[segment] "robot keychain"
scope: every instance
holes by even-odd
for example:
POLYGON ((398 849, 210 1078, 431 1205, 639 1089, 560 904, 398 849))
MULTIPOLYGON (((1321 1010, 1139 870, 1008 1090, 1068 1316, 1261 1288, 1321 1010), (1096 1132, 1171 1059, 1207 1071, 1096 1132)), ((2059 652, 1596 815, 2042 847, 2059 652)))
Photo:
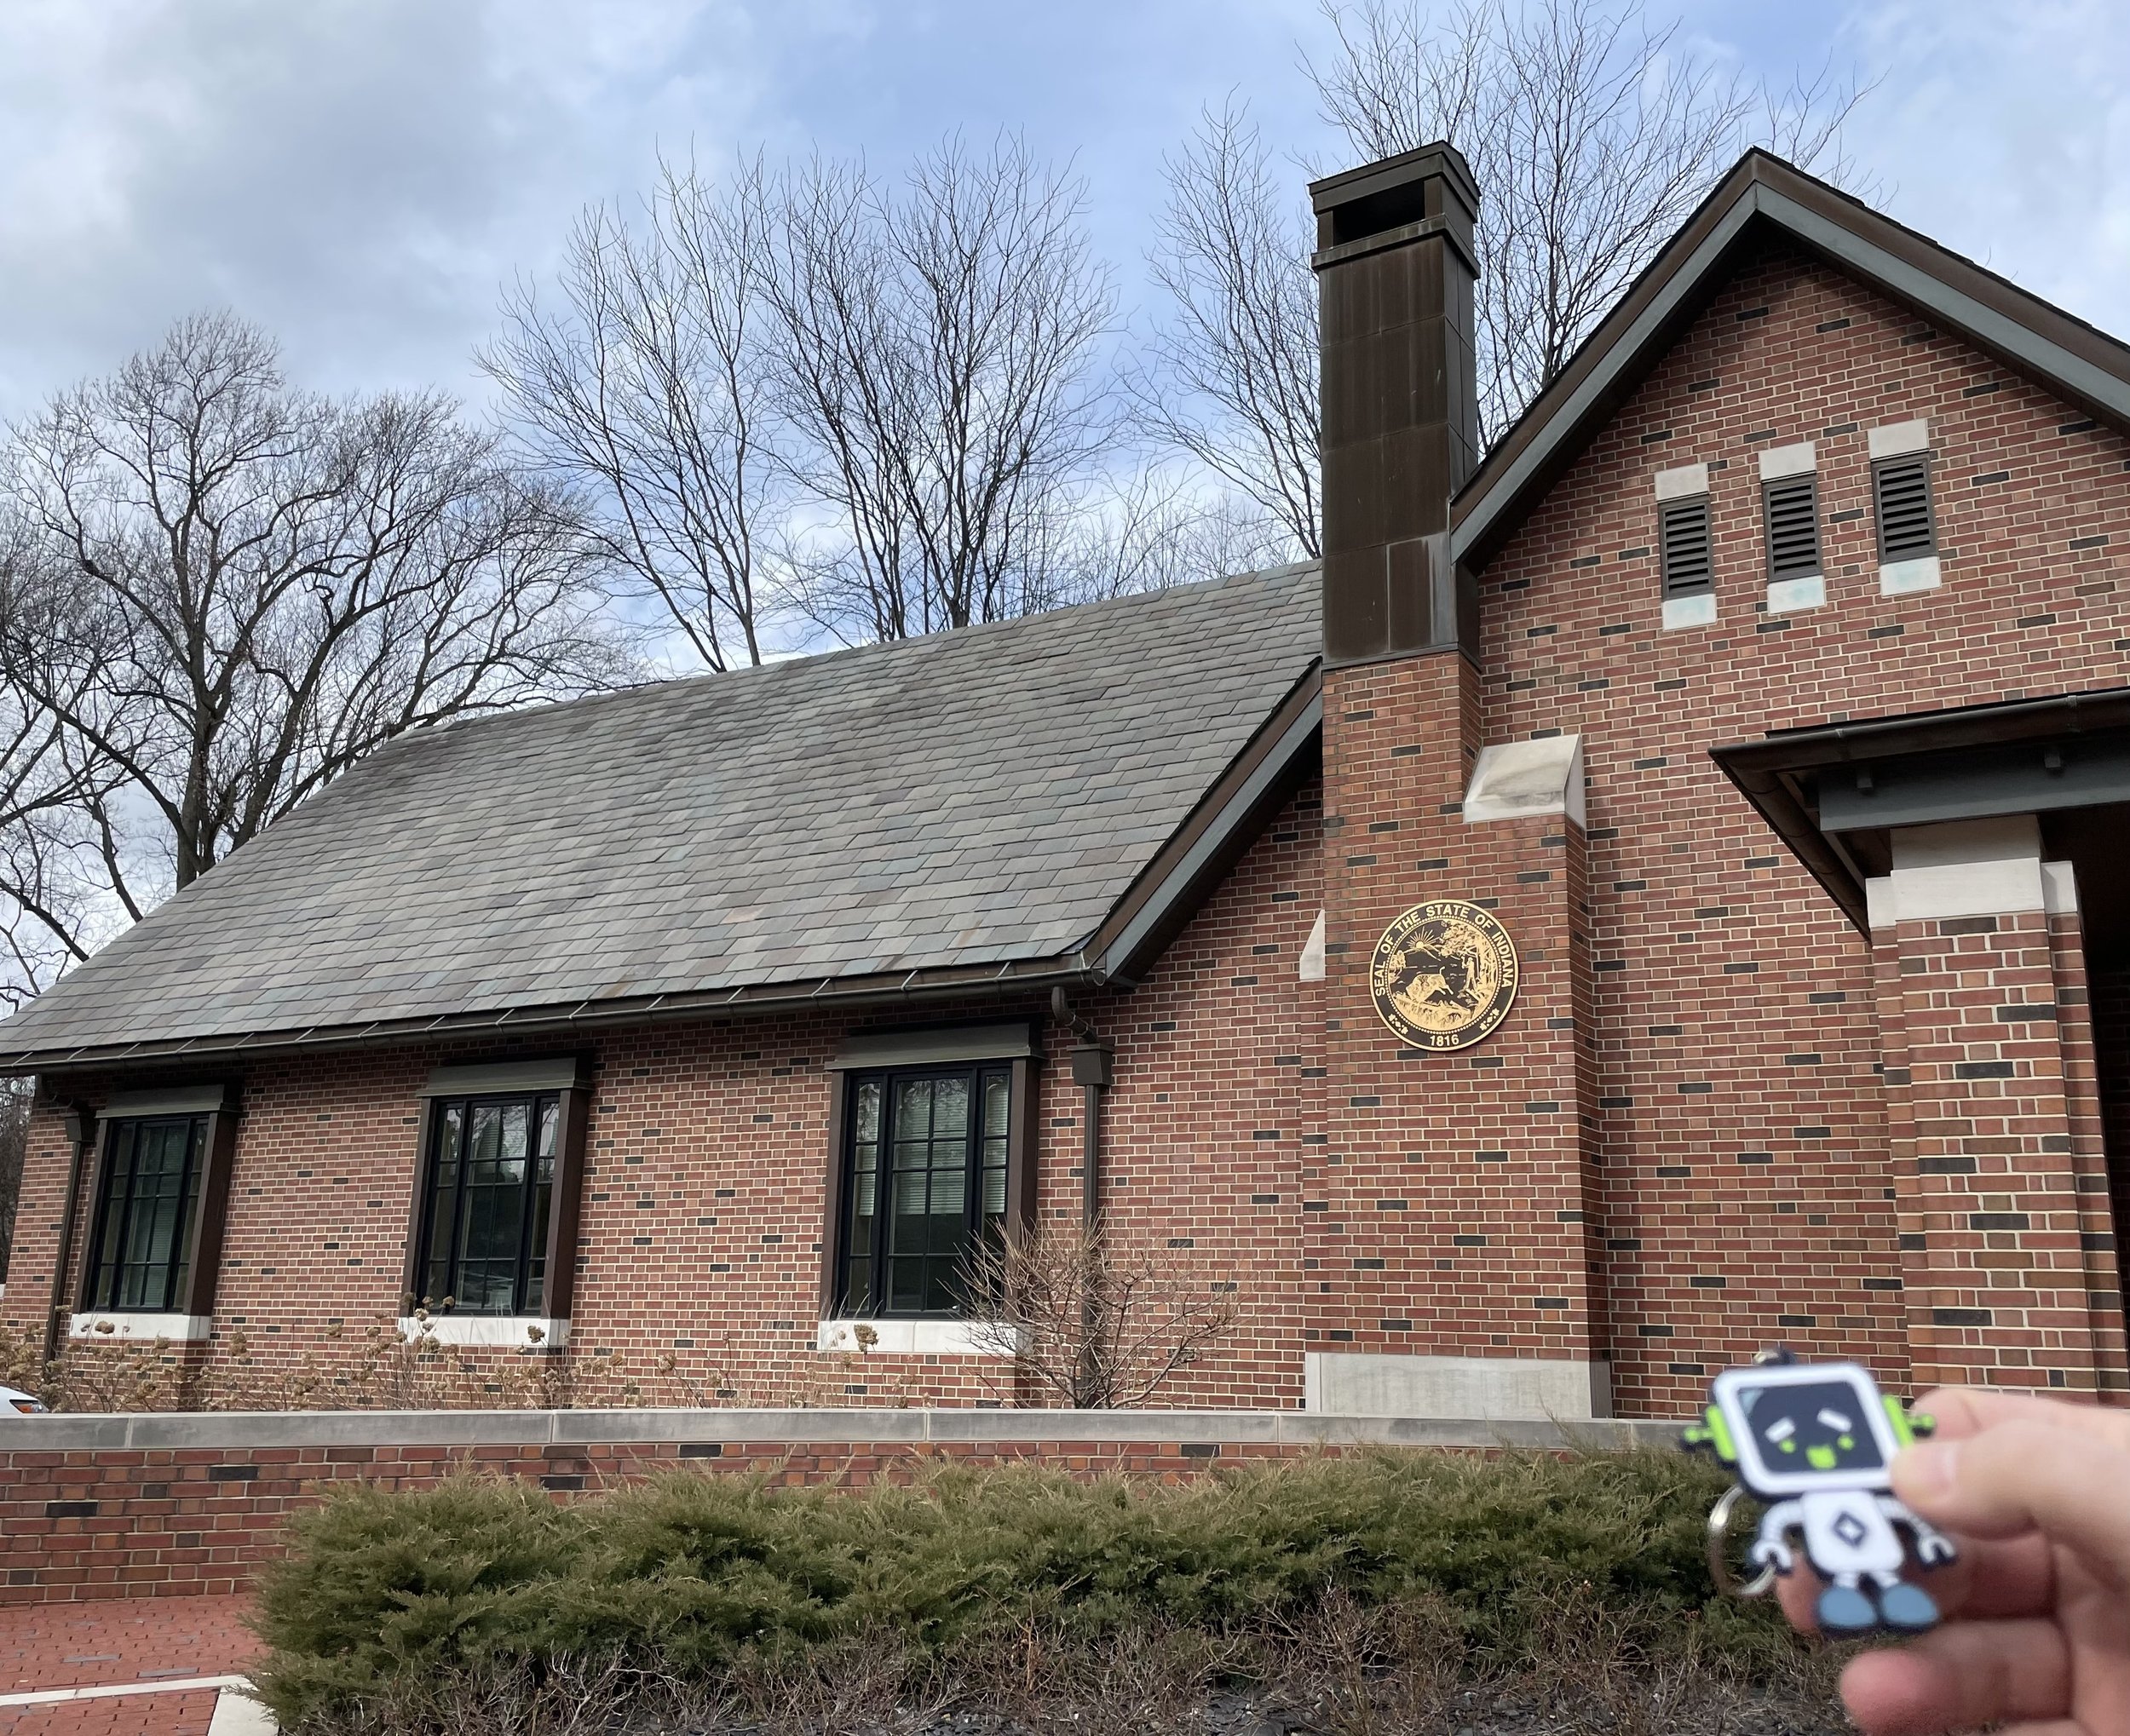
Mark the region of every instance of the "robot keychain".
POLYGON ((1738 1480, 1710 1511, 1708 1560, 1718 1589, 1747 1597, 1761 1596, 1798 1565, 1790 1534, 1801 1532, 1805 1558, 1827 1584, 1816 1605, 1819 1625, 1830 1635, 1853 1635, 1882 1629, 1911 1633, 1929 1630, 1940 1619, 1937 1602, 1926 1589, 1901 1578, 1907 1555, 1895 1526, 1908 1527, 1920 1565, 1931 1568, 1955 1559, 1953 1543, 1891 1494, 1889 1467, 1897 1451, 1931 1429, 1930 1418, 1908 1417, 1899 1401, 1883 1397, 1872 1374, 1855 1362, 1801 1363, 1787 1350, 1776 1350, 1715 1377, 1703 1424, 1684 1431, 1686 1447, 1713 1451, 1738 1480), (1734 1585, 1723 1555, 1730 1511, 1742 1493, 1767 1504, 1749 1559, 1763 1570, 1750 1584, 1734 1585))

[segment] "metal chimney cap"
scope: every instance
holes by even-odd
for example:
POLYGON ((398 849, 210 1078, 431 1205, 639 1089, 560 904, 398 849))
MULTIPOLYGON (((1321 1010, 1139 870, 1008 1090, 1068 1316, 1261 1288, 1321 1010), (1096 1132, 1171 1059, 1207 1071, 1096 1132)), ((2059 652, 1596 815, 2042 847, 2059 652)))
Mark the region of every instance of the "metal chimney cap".
POLYGON ((1317 214, 1437 175, 1448 181, 1471 212, 1476 214, 1480 202, 1479 187, 1461 152, 1445 139, 1315 181, 1309 185, 1312 210, 1317 214))

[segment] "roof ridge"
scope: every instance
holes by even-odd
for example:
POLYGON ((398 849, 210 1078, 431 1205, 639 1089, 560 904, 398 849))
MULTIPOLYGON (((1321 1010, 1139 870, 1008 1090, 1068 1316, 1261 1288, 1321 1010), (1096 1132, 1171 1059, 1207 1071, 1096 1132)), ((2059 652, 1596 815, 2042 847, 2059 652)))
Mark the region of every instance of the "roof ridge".
POLYGON ((402 732, 376 750, 380 753, 411 741, 463 733, 488 725, 552 716, 558 712, 702 687, 711 682, 761 679, 795 670, 873 657, 935 654, 941 648, 966 642, 978 635, 1009 633, 1065 618, 1102 614, 1166 599, 1205 594, 1225 586, 1293 577, 1320 568, 1321 560, 1312 558, 1071 604, 1002 619, 800 653, 725 670, 708 670, 634 683, 625 687, 518 707, 460 715, 402 732))

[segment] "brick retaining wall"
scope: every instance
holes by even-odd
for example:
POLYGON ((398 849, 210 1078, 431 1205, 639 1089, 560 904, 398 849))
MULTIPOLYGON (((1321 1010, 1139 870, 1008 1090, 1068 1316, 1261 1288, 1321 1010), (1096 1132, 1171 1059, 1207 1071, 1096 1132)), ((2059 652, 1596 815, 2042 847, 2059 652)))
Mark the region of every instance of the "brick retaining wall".
POLYGON ((257 1566, 278 1550, 283 1516, 317 1500, 322 1486, 359 1478, 394 1488, 428 1487, 454 1470, 472 1468, 534 1480, 560 1497, 687 1463, 706 1470, 761 1472, 782 1483, 863 1482, 909 1477, 930 1463, 1035 1462, 1088 1475, 1115 1470, 1172 1480, 1227 1464, 1379 1445, 1460 1449, 1656 1445, 1676 1439, 1675 1424, 1604 1423, 1573 1424, 1323 1417, 1292 1412, 875 1411, 706 1411, 213 1413, 0 1418, 0 1603, 227 1593, 245 1588, 257 1566))

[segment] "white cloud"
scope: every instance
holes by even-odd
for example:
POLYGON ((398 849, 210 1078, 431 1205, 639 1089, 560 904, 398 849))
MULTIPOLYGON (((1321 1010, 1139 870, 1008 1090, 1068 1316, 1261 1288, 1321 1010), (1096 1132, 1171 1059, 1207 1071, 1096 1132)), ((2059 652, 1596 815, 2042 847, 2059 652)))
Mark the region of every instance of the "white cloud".
MULTIPOLYGON (((1311 156, 1324 145, 1294 44, 1324 40, 1314 0, 1083 0, 1049 7, 987 0, 39 0, 0 4, 0 416, 21 412, 58 385, 108 367, 187 309, 228 302, 280 333, 302 377, 337 388, 436 382, 478 394, 469 352, 490 327, 500 282, 549 263, 580 204, 643 187, 658 145, 714 158, 743 141, 781 152, 864 149, 884 167, 953 128, 1023 127, 1039 150, 1076 158, 1091 184, 1094 234, 1136 301, 1160 163, 1204 101, 1247 97, 1275 145, 1311 156)), ((2130 333, 2130 9, 2106 0, 1683 0, 1695 42, 1780 84, 1828 53, 1887 75, 1849 132, 1860 171, 1888 188, 1891 213, 2100 324, 2130 333)))
POLYGON ((704 0, 606 0, 590 10, 558 0, 499 0, 441 5, 416 0, 124 0, 85 8, 73 0, 16 0, 0 14, 0 406, 13 411, 67 378, 109 364, 187 308, 227 302, 285 335, 298 367, 325 383, 347 386, 465 376, 464 354, 493 305, 498 279, 552 249, 579 204, 638 184, 659 129, 737 135, 759 94, 751 32, 739 8, 704 0))
POLYGON ((2024 0, 2018 5, 1890 0, 1857 9, 1852 32, 1863 59, 1887 72, 1850 135, 1860 158, 1888 184, 1890 214, 2078 314, 2120 334, 2130 332, 2130 10, 2116 0, 2024 0))

